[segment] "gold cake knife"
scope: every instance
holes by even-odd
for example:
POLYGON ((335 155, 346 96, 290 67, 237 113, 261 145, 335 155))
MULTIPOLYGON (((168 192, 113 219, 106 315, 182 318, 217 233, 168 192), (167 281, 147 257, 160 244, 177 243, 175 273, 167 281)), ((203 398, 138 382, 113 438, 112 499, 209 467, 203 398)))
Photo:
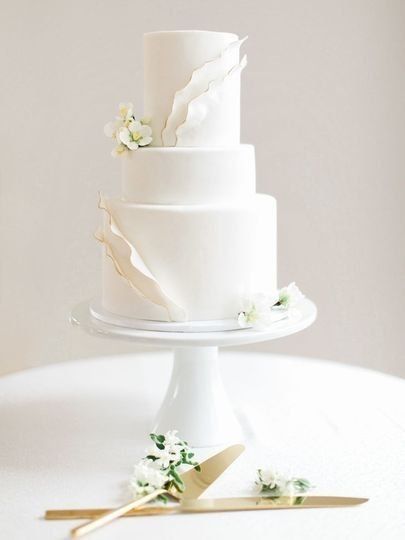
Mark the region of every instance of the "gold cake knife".
MULTIPOLYGON (((353 497, 300 495, 295 497, 279 497, 275 498, 263 497, 243 497, 200 499, 183 499, 179 504, 155 506, 144 506, 127 512, 123 517, 162 515, 169 515, 183 513, 200 513, 211 512, 290 509, 313 508, 329 508, 355 506, 367 502, 368 498, 353 497)), ((73 509, 48 510, 45 515, 45 519, 50 520, 83 519, 95 519, 110 510, 105 508, 73 509)))

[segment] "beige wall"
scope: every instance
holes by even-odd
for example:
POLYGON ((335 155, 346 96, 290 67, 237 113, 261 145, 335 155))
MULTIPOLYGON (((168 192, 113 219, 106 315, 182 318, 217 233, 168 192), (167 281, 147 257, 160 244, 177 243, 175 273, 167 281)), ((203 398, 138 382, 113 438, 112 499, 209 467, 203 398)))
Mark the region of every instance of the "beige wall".
POLYGON ((1 260, 1 372, 88 355, 128 349, 126 345, 91 338, 69 328, 68 311, 76 303, 97 293, 99 274, 98 248, 91 237, 99 218, 96 208, 97 190, 116 191, 119 186, 119 164, 109 157, 110 144, 101 131, 119 101, 131 99, 141 108, 142 90, 141 37, 146 30, 195 28, 230 31, 251 36, 246 46, 250 64, 244 73, 242 103, 243 141, 256 144, 259 189, 277 196, 279 207, 279 265, 280 285, 294 279, 319 306, 319 319, 311 330, 260 348, 365 365, 405 376, 404 341, 405 279, 404 242, 405 102, 405 1, 340 0, 238 1, 223 0, 95 1, 1 0, 1 165, 1 260))

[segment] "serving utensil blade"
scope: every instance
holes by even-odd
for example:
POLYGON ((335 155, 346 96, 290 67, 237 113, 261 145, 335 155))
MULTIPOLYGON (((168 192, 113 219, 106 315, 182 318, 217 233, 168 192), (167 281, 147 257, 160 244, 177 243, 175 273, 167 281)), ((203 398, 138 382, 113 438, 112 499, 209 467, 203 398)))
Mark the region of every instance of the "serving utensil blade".
POLYGON ((179 494, 179 499, 196 499, 210 487, 216 480, 243 452, 245 448, 242 444, 236 444, 225 448, 225 449, 209 458, 200 464, 200 472, 196 471, 194 468, 187 471, 180 475, 184 483, 185 487, 184 492, 179 494))
MULTIPOLYGON (((369 500, 367 498, 327 496, 305 496, 301 495, 296 497, 265 498, 261 497, 244 497, 200 499, 185 499, 179 504, 163 506, 146 506, 134 509, 126 513, 122 517, 150 516, 155 515, 166 515, 182 513, 195 513, 233 511, 266 510, 294 509, 305 508, 329 508, 355 506, 363 504, 369 500)), ((60 520, 86 518, 94 519, 110 511, 110 509, 102 508, 87 509, 48 510, 45 515, 46 520, 60 520)))
MULTIPOLYGON (((173 496, 179 499, 187 499, 194 500, 202 494, 233 462, 244 450, 244 446, 240 444, 236 444, 226 448, 220 452, 209 458, 200 464, 200 471, 195 470, 195 468, 188 470, 180 475, 185 485, 184 493, 169 493, 173 496)), ((160 495, 168 492, 162 488, 147 495, 132 501, 118 508, 109 510, 90 518, 90 521, 71 530, 71 537, 76 538, 81 537, 141 506, 155 499, 160 495)), ((48 519, 46 513, 45 518, 48 519)))

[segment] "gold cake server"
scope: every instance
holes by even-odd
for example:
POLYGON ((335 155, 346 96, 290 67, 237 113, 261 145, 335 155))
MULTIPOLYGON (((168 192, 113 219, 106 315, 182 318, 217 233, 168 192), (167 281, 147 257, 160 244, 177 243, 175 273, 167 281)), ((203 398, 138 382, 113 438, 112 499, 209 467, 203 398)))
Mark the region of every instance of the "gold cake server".
MULTIPOLYGON (((168 493, 173 497, 180 500, 190 499, 195 500, 225 471, 244 450, 244 446, 240 444, 236 444, 229 447, 209 458, 200 464, 200 471, 198 472, 193 468, 181 474, 180 474, 185 486, 184 492, 180 493, 175 490, 168 492, 162 488, 140 498, 133 500, 126 504, 116 509, 109 509, 90 517, 91 521, 75 528, 71 532, 71 536, 76 537, 83 536, 88 533, 141 506, 155 499, 162 494, 168 493)), ((45 516, 48 520, 48 511, 45 516)))
MULTIPOLYGON (((295 497, 279 497, 275 498, 263 497, 243 497, 204 499, 183 499, 178 505, 146 506, 128 511, 123 517, 166 515, 185 513, 221 512, 228 511, 265 510, 311 508, 328 508, 354 506, 368 502, 367 498, 352 497, 299 495, 295 497)), ((72 509, 48 510, 45 515, 45 519, 52 520, 81 519, 79 518, 94 519, 111 510, 94 508, 92 509, 72 509)))

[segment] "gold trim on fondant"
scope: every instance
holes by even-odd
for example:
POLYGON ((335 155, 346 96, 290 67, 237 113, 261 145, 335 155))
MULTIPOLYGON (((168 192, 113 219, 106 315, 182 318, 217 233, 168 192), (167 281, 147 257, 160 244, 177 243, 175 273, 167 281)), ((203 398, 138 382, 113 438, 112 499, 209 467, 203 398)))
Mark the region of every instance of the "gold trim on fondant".
POLYGON ((193 71, 189 82, 181 89, 175 93, 171 111, 165 122, 164 126, 161 132, 161 137, 163 146, 177 146, 177 128, 184 123, 188 113, 188 107, 191 102, 199 96, 207 92, 211 83, 217 80, 223 79, 223 73, 224 69, 223 64, 226 57, 235 47, 239 49, 247 37, 232 42, 221 51, 220 55, 212 60, 206 62, 201 66, 193 71))
POLYGON ((169 297, 164 292, 153 275, 145 264, 135 247, 130 243, 122 232, 106 200, 100 192, 99 197, 99 208, 105 211, 108 217, 108 227, 105 227, 104 231, 98 231, 95 236, 97 240, 105 246, 106 250, 106 255, 111 259, 118 274, 126 280, 133 290, 143 297, 155 304, 161 306, 167 310, 170 321, 186 321, 186 315, 185 310, 179 306, 169 297))
POLYGON ((188 133, 200 126, 208 114, 211 103, 218 101, 218 93, 221 89, 229 80, 231 78, 242 71, 247 66, 247 58, 245 54, 240 62, 240 63, 233 66, 220 81, 219 79, 210 82, 207 90, 188 103, 187 115, 185 120, 176 130, 176 144, 180 144, 180 146, 190 146, 186 139, 188 133))

